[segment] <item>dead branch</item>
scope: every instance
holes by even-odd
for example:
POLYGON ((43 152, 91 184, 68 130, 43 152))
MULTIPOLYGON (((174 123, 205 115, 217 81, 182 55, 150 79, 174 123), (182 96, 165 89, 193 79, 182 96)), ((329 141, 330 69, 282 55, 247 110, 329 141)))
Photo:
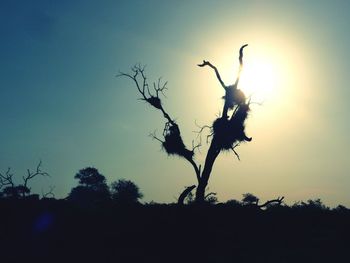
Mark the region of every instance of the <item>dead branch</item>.
POLYGON ((24 181, 24 185, 22 186, 27 187, 28 181, 35 177, 36 176, 40 175, 43 176, 49 176, 49 174, 48 173, 41 170, 41 166, 42 162, 41 159, 37 166, 35 171, 31 172, 28 168, 27 171, 27 176, 24 176, 22 177, 24 181))
POLYGON ((222 117, 227 119, 228 117, 228 112, 229 110, 234 108, 235 105, 239 106, 245 104, 246 98, 245 94, 240 90, 238 89, 238 85, 242 69, 243 69, 243 49, 247 46, 249 45, 245 44, 240 48, 239 53, 239 62, 240 64, 237 76, 236 81, 233 85, 230 85, 226 86, 222 80, 217 68, 208 61, 204 60, 202 64, 198 64, 198 66, 202 67, 207 66, 211 67, 215 72, 218 79, 222 87, 224 88, 225 92, 225 96, 223 97, 225 101, 223 108, 222 117))
POLYGON ((240 161, 240 157, 236 150, 234 149, 240 145, 240 143, 236 143, 233 147, 232 145, 232 148, 231 148, 238 160, 240 161))
POLYGON ((194 141, 193 139, 192 144, 192 152, 196 152, 195 151, 197 148, 200 153, 200 147, 202 146, 201 139, 201 137, 199 141, 195 146, 194 141))
POLYGON ((239 62, 240 64, 238 72, 236 81, 234 85, 237 87, 239 82, 240 77, 242 69, 243 69, 243 49, 247 46, 249 45, 247 44, 246 44, 242 46, 239 51, 239 62))
POLYGON ((213 69, 214 69, 216 76, 221 85, 225 90, 226 88, 226 86, 221 78, 221 77, 216 67, 208 61, 203 60, 203 63, 202 64, 198 64, 199 67, 209 66, 210 67, 213 69))
POLYGON ((214 192, 211 192, 205 195, 205 199, 209 198, 211 196, 215 196, 218 194, 214 192))
MULTIPOLYGON (((201 142, 202 139, 202 134, 206 128, 207 129, 212 130, 213 127, 208 125, 201 126, 195 122, 195 125, 200 129, 197 131, 192 131, 198 134, 197 137, 198 139, 198 136, 201 142)), ((206 142, 208 145, 209 141, 209 138, 213 136, 213 133, 210 133, 210 134, 206 136, 206 142)))
POLYGON ((43 198, 47 198, 52 197, 50 198, 55 198, 55 193, 54 195, 53 191, 55 188, 55 186, 50 186, 49 189, 49 191, 45 193, 44 193, 42 189, 42 196, 43 198))
POLYGON ((273 204, 281 205, 282 201, 283 203, 284 196, 280 197, 282 198, 279 197, 276 199, 271 200, 267 201, 263 204, 262 205, 258 205, 259 208, 267 207, 268 205, 273 204))
POLYGON ((158 80, 157 85, 154 81, 153 86, 153 94, 150 90, 145 73, 145 66, 136 65, 131 68, 133 74, 124 73, 120 71, 117 77, 124 76, 130 78, 135 84, 139 92, 142 96, 141 100, 142 99, 155 108, 161 111, 169 123, 174 124, 175 122, 163 108, 161 100, 159 96, 160 93, 164 95, 164 92, 167 88, 167 82, 162 83, 160 77, 158 80))
POLYGON ((154 131, 154 132, 149 134, 149 135, 151 138, 156 140, 160 142, 161 144, 165 142, 163 141, 156 136, 156 131, 154 131))
POLYGON ((171 118, 164 108, 160 97, 160 93, 164 96, 164 92, 167 88, 167 82, 162 83, 161 78, 158 79, 158 81, 153 83, 153 92, 150 91, 145 72, 145 68, 140 65, 135 65, 132 69, 132 74, 121 72, 116 76, 124 76, 131 79, 135 84, 139 92, 142 96, 141 100, 142 99, 155 108, 161 111, 166 121, 163 133, 164 140, 159 139, 154 133, 150 135, 153 139, 158 140, 162 145, 163 149, 170 155, 177 155, 184 158, 190 162, 196 172, 197 180, 200 181, 200 173, 199 169, 197 165, 193 159, 194 154, 194 150, 200 147, 200 144, 195 146, 194 144, 191 151, 185 145, 182 139, 179 126, 178 125, 173 118, 171 118))
POLYGON ((184 201, 185 199, 188 195, 196 186, 197 185, 191 185, 193 186, 189 186, 185 188, 185 189, 180 195, 178 199, 178 203, 176 204, 180 205, 184 205, 184 201))
POLYGON ((10 172, 11 168, 8 168, 6 172, 5 173, 5 174, 0 173, 0 191, 3 187, 8 186, 14 187, 13 176, 12 172, 11 174, 10 172))

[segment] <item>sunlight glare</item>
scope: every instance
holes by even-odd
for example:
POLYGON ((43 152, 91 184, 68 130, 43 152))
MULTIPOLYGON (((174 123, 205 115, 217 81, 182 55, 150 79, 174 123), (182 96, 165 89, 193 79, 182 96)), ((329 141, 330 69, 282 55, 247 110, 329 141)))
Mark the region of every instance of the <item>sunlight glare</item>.
POLYGON ((238 88, 244 92, 248 98, 251 97, 253 102, 262 103, 266 100, 270 100, 275 94, 277 90, 278 82, 278 71, 275 65, 271 61, 267 60, 258 59, 254 59, 248 63, 245 63, 241 74, 239 86, 238 88))

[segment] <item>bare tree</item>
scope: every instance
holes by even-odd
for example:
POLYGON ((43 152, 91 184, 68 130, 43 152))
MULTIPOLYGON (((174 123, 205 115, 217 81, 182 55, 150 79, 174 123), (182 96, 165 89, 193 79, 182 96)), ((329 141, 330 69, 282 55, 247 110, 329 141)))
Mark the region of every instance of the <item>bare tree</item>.
POLYGON ((5 187, 14 187, 13 176, 14 175, 10 172, 11 168, 8 168, 6 172, 3 174, 4 173, 0 173, 0 190, 1 190, 5 187))
POLYGON ((55 198, 55 195, 53 191, 55 188, 55 186, 49 186, 49 190, 46 192, 45 193, 42 188, 42 192, 42 198, 55 198))
MULTIPOLYGON (((252 141, 245 133, 245 122, 248 116, 250 101, 247 102, 246 97, 242 91, 238 89, 240 74, 243 68, 243 49, 248 45, 243 45, 239 51, 239 61, 240 65, 235 83, 231 85, 225 85, 216 67, 207 60, 197 66, 202 67, 208 66, 213 69, 220 84, 224 88, 225 94, 223 98, 224 100, 222 115, 215 120, 212 126, 206 126, 202 127, 200 133, 206 127, 211 129, 210 139, 211 139, 209 148, 206 157, 203 170, 201 165, 197 164, 194 159, 195 150, 201 146, 200 142, 197 146, 192 143, 192 148, 186 147, 182 139, 180 129, 176 122, 164 108, 160 96, 166 89, 167 82, 162 83, 160 78, 156 83, 153 83, 153 89, 150 88, 145 73, 145 68, 140 65, 133 66, 130 73, 120 72, 119 76, 125 76, 133 81, 141 95, 141 99, 162 113, 166 121, 162 140, 152 133, 152 137, 160 142, 165 151, 170 155, 177 155, 184 158, 192 165, 197 179, 196 194, 195 198, 197 203, 201 203, 205 202, 205 190, 207 186, 214 163, 221 151, 228 150, 232 150, 239 160, 239 156, 235 149, 241 142, 252 141)), ((192 186, 185 189, 179 198, 178 202, 182 203, 185 198, 195 187, 192 186)))
POLYGON ((40 161, 34 171, 27 169, 27 173, 26 175, 22 177, 24 183, 16 185, 13 179, 13 175, 10 170, 11 170, 9 167, 5 173, 0 173, 0 188, 2 195, 3 196, 16 198, 20 198, 20 197, 24 198, 29 194, 31 190, 28 185, 28 182, 32 179, 37 176, 48 176, 50 175, 46 172, 41 170, 41 166, 42 162, 40 161))

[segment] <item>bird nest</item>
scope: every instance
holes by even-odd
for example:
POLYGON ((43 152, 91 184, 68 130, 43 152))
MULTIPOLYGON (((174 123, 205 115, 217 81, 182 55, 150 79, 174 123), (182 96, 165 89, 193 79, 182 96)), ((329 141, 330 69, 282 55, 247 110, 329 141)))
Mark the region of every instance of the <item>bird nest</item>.
POLYGON ((249 104, 242 104, 244 105, 237 106, 237 108, 230 119, 223 117, 217 118, 214 122, 212 128, 213 134, 212 132, 213 137, 216 141, 222 150, 229 150, 233 148, 237 143, 247 141, 252 141, 245 133, 245 120, 247 119, 249 110, 249 104))
POLYGON ((183 157, 187 159, 191 159, 193 157, 194 153, 193 151, 187 149, 183 142, 182 138, 181 137, 179 128, 177 124, 168 122, 165 126, 163 134, 165 140, 161 143, 166 152, 170 155, 178 155, 183 157))
POLYGON ((154 107, 158 109, 161 109, 162 107, 161 101, 160 98, 153 96, 148 97, 150 98, 143 99, 141 99, 146 101, 154 107))

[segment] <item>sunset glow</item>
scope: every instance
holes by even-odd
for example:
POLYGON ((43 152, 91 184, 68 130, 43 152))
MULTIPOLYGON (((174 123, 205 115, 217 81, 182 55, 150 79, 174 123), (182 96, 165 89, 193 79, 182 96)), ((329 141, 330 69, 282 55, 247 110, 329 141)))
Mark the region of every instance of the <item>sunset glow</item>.
MULTIPOLYGON (((196 177, 186 160, 166 156, 160 144, 146 136, 156 130, 160 137, 164 128, 163 114, 145 105, 130 79, 114 77, 120 71, 127 71, 135 64, 147 65, 145 73, 151 89, 160 76, 168 84, 162 104, 179 126, 184 143, 189 150, 196 143, 198 124, 211 126, 223 110, 225 92, 212 68, 196 66, 206 60, 216 66, 225 85, 229 86, 235 83, 239 66, 239 48, 244 45, 243 67, 238 88, 253 102, 246 125, 247 134, 254 139, 238 147, 237 151, 241 156, 241 162, 229 151, 219 155, 210 180, 210 191, 218 192, 218 200, 241 199, 243 193, 251 192, 266 200, 283 194, 287 203, 319 197, 332 207, 339 204, 350 205, 349 149, 350 145, 349 135, 350 126, 346 116, 350 110, 349 67, 349 1, 217 1, 20 1, 1 1, 1 56, 2 66, 0 115, 6 128, 1 131, 0 168, 3 173, 10 166, 19 177, 40 160, 52 177, 33 180, 32 193, 39 193, 54 184, 56 197, 65 198, 75 184, 74 175, 79 169, 90 166, 97 167, 109 182, 121 178, 126 178, 137 183, 144 194, 144 201, 171 202, 186 186, 196 184, 196 177)), ((201 149, 194 154, 195 161, 203 167, 208 146, 204 134, 201 149)))
POLYGON ((278 65, 273 64, 273 61, 256 59, 245 64, 241 76, 239 87, 242 91, 243 90, 247 97, 251 97, 253 103, 254 102, 261 103, 268 99, 272 99, 272 96, 275 96, 278 85, 280 75, 277 69, 278 65))

